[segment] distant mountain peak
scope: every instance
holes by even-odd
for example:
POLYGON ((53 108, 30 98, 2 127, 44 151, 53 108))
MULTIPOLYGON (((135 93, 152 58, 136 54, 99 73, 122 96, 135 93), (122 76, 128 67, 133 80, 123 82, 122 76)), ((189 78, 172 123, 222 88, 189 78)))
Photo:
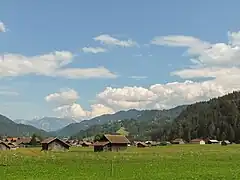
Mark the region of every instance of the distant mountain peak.
POLYGON ((22 124, 31 125, 37 128, 42 129, 49 132, 51 131, 55 131, 64 127, 72 123, 76 123, 78 121, 69 118, 51 117, 43 116, 45 117, 43 117, 39 119, 26 120, 20 119, 14 121, 17 123, 22 124))

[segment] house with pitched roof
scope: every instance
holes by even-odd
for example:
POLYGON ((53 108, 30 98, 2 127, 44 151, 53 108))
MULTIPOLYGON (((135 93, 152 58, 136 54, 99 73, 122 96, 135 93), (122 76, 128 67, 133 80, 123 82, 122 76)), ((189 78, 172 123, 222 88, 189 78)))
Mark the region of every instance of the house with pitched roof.
POLYGON ((46 139, 41 142, 42 146, 42 152, 43 150, 46 151, 64 151, 69 150, 70 146, 69 144, 57 138, 48 138, 46 139))
POLYGON ((105 151, 118 151, 127 149, 128 145, 130 142, 125 136, 121 135, 115 135, 105 134, 100 141, 98 141, 93 144, 94 148, 94 152, 105 151))

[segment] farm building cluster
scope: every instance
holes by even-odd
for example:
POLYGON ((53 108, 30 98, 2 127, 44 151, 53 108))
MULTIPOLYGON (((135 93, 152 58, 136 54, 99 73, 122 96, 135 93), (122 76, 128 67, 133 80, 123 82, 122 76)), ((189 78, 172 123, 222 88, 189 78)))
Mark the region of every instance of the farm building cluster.
MULTIPOLYGON (((41 147, 41 151, 56 151, 54 150, 67 151, 72 146, 93 147, 94 152, 109 151, 119 151, 127 149, 128 146, 135 146, 139 148, 149 147, 154 146, 163 146, 173 144, 188 144, 187 142, 180 138, 178 138, 168 142, 168 141, 161 142, 149 141, 141 142, 143 141, 136 141, 130 142, 126 136, 120 135, 105 134, 100 140, 94 142, 92 141, 71 140, 67 139, 61 139, 56 137, 44 139, 42 142, 40 139, 36 138, 35 139, 36 146, 41 147)), ((10 138, 6 138, 0 141, 0 150, 7 150, 19 148, 25 148, 30 146, 32 139, 31 137, 14 137, 10 138)), ((220 141, 212 139, 193 139, 188 143, 193 144, 201 144, 199 145, 208 144, 218 144, 225 145, 232 144, 228 140, 220 141)))

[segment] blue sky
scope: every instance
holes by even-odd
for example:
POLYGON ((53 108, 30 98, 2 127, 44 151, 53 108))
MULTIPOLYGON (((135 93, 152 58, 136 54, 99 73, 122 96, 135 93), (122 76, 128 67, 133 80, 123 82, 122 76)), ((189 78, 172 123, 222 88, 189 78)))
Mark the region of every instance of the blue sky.
MULTIPOLYGON (((180 75, 176 76, 171 75, 172 72, 189 68, 192 64, 189 55, 185 56, 186 50, 193 48, 192 44, 183 45, 169 45, 169 42, 153 44, 149 43, 156 37, 177 36, 193 37, 213 44, 220 43, 229 44, 228 32, 239 32, 239 21, 240 13, 238 9, 240 2, 236 0, 228 1, 204 1, 194 2, 189 0, 183 1, 160 1, 154 0, 150 2, 146 1, 139 2, 134 0, 130 1, 80 1, 74 0, 70 2, 48 1, 34 1, 27 0, 20 2, 9 0, 0 3, 0 21, 4 24, 6 32, 0 32, 0 53, 5 55, 12 54, 7 60, 15 59, 15 57, 21 55, 27 58, 51 53, 57 51, 67 51, 74 54, 73 60, 65 67, 72 68, 92 68, 103 67, 118 76, 114 78, 103 77, 93 78, 67 78, 60 76, 45 75, 33 73, 26 73, 22 76, 22 71, 15 76, 4 75, 0 73, 2 94, 0 100, 0 112, 14 119, 19 118, 31 119, 35 116, 56 116, 60 115, 52 110, 65 105, 65 114, 76 114, 83 119, 89 117, 92 112, 91 104, 100 104, 114 112, 122 109, 168 107, 185 103, 184 97, 177 102, 174 94, 167 95, 162 90, 157 92, 150 89, 153 84, 161 84, 167 92, 171 90, 178 95, 177 88, 166 89, 166 83, 173 82, 182 83, 189 79, 195 83, 199 80, 195 77, 184 78, 180 75), (80 97, 70 101, 67 96, 61 99, 68 102, 56 105, 56 99, 47 101, 45 97, 53 93, 65 91, 61 89, 73 89, 80 97), (120 41, 131 40, 137 44, 129 47, 104 43, 93 39, 101 35, 108 35, 120 41), (96 53, 83 53, 83 47, 103 48, 108 52, 96 53), (102 92, 106 92, 106 87, 113 87, 108 92, 98 96, 102 92), (5 94, 7 90, 18 94, 5 94), (130 77, 134 76, 145 76, 139 79, 130 77), (76 109, 72 109, 72 104, 77 104, 76 109), (165 101, 172 98, 174 103, 165 101), (82 116, 81 110, 88 113, 82 116), (147 94, 147 99, 142 98, 147 94), (132 90, 126 90, 126 86, 132 90), (135 92, 134 86, 138 88, 135 92)), ((235 83, 229 90, 229 85, 222 84, 222 76, 215 81, 201 81, 201 83, 214 83, 221 90, 213 93, 209 85, 205 93, 204 89, 185 102, 192 102, 220 95, 239 88, 235 83)), ((224 66, 205 63, 203 68, 224 68, 224 66)), ((198 51, 196 60, 201 61, 200 57, 203 53, 198 51)), ((235 61, 231 64, 231 68, 239 68, 235 61)), ((0 72, 7 66, 0 66, 0 72)), ((198 69, 201 73, 205 69, 198 69)), ((202 75, 199 79, 207 77, 202 75)), ((216 53, 222 53, 219 49, 216 53)))

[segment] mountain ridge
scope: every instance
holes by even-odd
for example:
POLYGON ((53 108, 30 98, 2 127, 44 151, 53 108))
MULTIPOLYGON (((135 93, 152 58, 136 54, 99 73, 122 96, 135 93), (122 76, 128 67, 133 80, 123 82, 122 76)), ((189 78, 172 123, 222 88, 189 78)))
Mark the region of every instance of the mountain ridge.
POLYGON ((187 106, 185 105, 181 105, 183 106, 178 106, 174 108, 170 109, 162 110, 140 110, 132 109, 124 111, 119 111, 113 114, 105 114, 101 116, 96 117, 89 120, 85 120, 78 123, 76 123, 70 124, 63 128, 59 130, 51 132, 52 133, 58 136, 71 136, 77 134, 79 131, 84 130, 94 125, 99 125, 120 120, 129 119, 136 119, 140 121, 142 120, 149 119, 158 118, 159 116, 163 116, 169 112, 169 111, 173 111, 177 109, 183 109, 187 106))
POLYGON ((31 135, 36 134, 40 136, 45 137, 49 136, 50 134, 45 131, 41 129, 39 129, 30 125, 20 124, 15 123, 14 121, 9 118, 5 116, 0 114, 0 133, 1 135, 12 136, 33 136, 31 135))
POLYGON ((17 124, 22 124, 29 125, 33 126, 39 129, 43 129, 43 130, 48 132, 55 131, 56 131, 72 123, 74 123, 78 122, 70 118, 65 118, 51 117, 47 117, 48 116, 38 119, 29 120, 19 119, 14 120, 14 122, 19 123, 17 124))

